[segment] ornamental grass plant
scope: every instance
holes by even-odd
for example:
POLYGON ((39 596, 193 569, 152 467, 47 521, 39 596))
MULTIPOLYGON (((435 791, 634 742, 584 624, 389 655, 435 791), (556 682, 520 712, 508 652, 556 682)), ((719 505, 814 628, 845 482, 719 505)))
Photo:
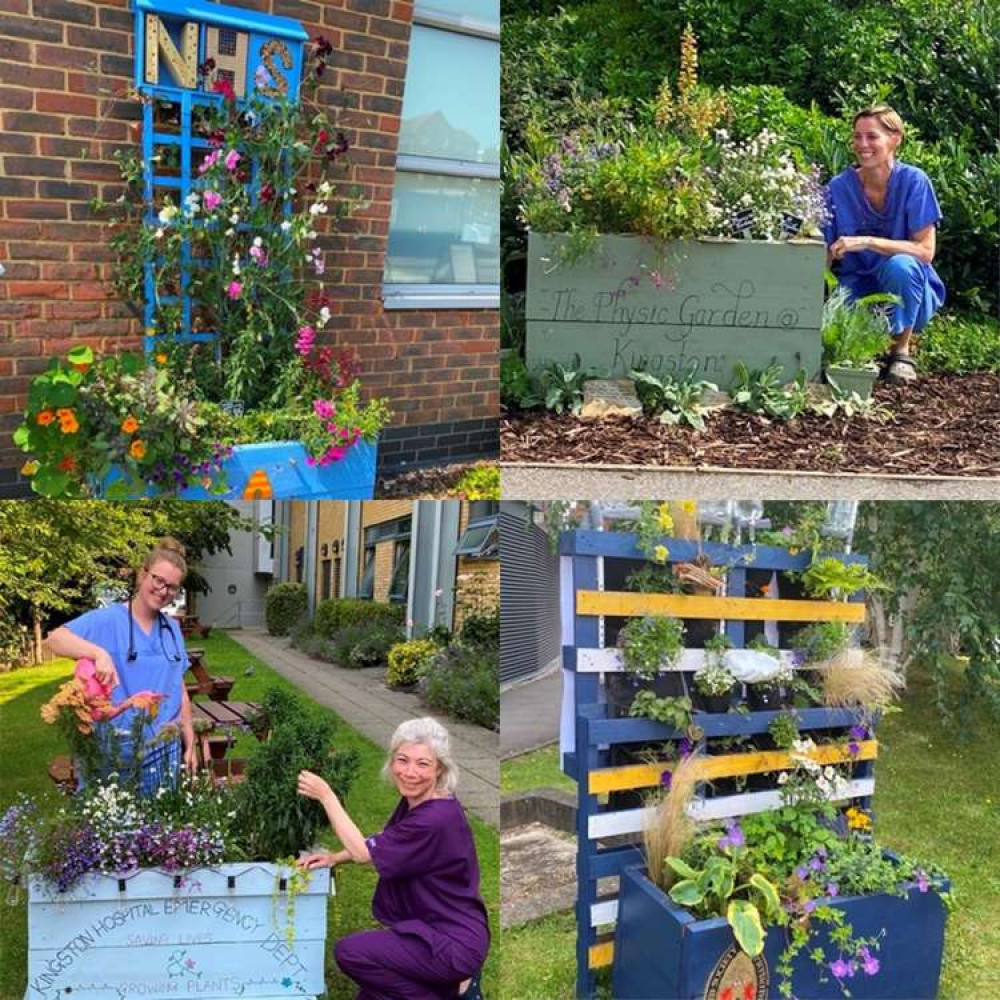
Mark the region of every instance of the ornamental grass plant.
POLYGON ((830 707, 847 708, 860 706, 870 711, 885 710, 897 700, 905 686, 903 677, 891 669, 872 651, 859 647, 850 647, 842 650, 829 659, 815 665, 820 677, 824 704, 830 707))
POLYGON ((666 890, 676 879, 675 872, 663 863, 667 857, 678 857, 683 854, 695 833, 695 825, 688 815, 686 810, 698 781, 698 764, 701 758, 699 753, 693 752, 681 758, 667 774, 670 778, 666 792, 661 791, 650 797, 649 804, 653 810, 652 817, 643 825, 643 845, 648 875, 660 888, 666 890))

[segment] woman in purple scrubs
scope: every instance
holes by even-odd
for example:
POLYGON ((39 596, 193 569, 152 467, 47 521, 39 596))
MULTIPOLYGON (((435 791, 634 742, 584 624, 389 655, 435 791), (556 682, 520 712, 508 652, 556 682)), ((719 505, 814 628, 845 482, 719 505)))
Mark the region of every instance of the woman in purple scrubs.
POLYGON ((373 864, 379 875, 372 906, 374 918, 386 929, 362 931, 338 940, 334 953, 341 970, 361 987, 356 1000, 444 1000, 461 996, 469 1000, 480 1000, 479 973, 489 949, 490 935, 486 910, 479 893, 479 869, 474 840, 463 809, 453 794, 458 780, 447 731, 432 717, 407 721, 396 728, 383 774, 394 782, 402 798, 381 833, 365 838, 324 779, 305 770, 299 774, 298 792, 323 804, 334 831, 344 847, 343 851, 308 855, 298 862, 305 868, 328 867, 347 861, 373 864))
POLYGON ((824 228, 830 256, 840 281, 855 299, 874 293, 891 293, 901 300, 891 310, 891 330, 895 341, 886 369, 886 379, 896 384, 913 381, 917 375, 910 353, 911 335, 923 329, 945 300, 945 288, 932 265, 936 248, 936 226, 942 215, 929 177, 917 167, 895 161, 905 131, 901 117, 890 107, 882 105, 860 111, 853 121, 853 149, 859 163, 835 176, 827 186, 831 219, 824 228))

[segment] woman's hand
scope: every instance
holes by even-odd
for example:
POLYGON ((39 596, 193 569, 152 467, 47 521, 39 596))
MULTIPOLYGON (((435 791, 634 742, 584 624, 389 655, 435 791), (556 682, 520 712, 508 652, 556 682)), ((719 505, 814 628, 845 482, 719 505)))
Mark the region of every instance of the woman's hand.
POLYGON ((336 800, 335 794, 325 780, 319 776, 311 772, 303 770, 298 774, 298 794, 314 799, 322 803, 331 799, 336 800))
POLYGON ((852 252, 856 252, 869 249, 869 238, 861 236, 844 236, 837 239, 830 247, 830 251, 834 260, 839 260, 846 254, 852 252))
POLYGON ((98 651, 93 657, 97 676, 101 683, 110 687, 112 690, 120 685, 120 680, 113 661, 109 653, 105 649, 98 647, 98 651))
POLYGON ((197 769, 197 752, 193 741, 185 747, 183 755, 183 766, 188 772, 193 774, 197 769))
POLYGON ((331 853, 325 852, 319 852, 300 857, 297 861, 298 867, 308 870, 312 870, 322 868, 332 868, 337 864, 339 860, 337 856, 331 853))

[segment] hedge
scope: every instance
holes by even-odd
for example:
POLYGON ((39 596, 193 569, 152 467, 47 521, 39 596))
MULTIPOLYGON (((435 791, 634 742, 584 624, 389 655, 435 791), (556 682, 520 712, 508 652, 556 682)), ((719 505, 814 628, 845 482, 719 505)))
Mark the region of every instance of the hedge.
POLYGON ((365 599, 349 598, 331 598, 321 601, 317 606, 314 621, 315 631, 324 638, 331 638, 349 625, 385 623, 402 624, 405 620, 405 607, 401 605, 383 603, 365 599))
POLYGON ((288 635, 292 628, 307 613, 308 599, 305 584, 290 582, 274 584, 267 591, 265 601, 265 616, 268 633, 277 636, 288 635))

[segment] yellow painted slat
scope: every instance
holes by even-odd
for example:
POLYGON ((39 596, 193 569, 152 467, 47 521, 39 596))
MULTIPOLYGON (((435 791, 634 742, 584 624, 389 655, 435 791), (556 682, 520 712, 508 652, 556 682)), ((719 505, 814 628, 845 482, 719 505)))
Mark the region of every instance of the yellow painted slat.
MULTIPOLYGON (((707 780, 791 769, 790 751, 777 750, 703 757, 696 763, 697 777, 701 780, 707 780)), ((594 794, 658 786, 663 771, 672 769, 673 765, 668 763, 630 765, 593 771, 589 775, 589 793, 594 794)), ((817 763, 823 765, 876 759, 878 752, 877 740, 859 742, 859 753, 852 757, 847 749, 840 745, 819 746, 808 756, 817 763)))
POLYGON ((608 966, 612 964, 614 952, 614 945, 613 941, 608 941, 589 947, 589 968, 596 968, 608 966))
POLYGON ((809 600, 791 600, 640 593, 610 592, 579 590, 577 594, 577 613, 587 615, 627 616, 664 615, 690 619, 758 620, 811 622, 834 621, 853 623, 863 623, 865 619, 865 606, 860 603, 849 603, 809 600))

